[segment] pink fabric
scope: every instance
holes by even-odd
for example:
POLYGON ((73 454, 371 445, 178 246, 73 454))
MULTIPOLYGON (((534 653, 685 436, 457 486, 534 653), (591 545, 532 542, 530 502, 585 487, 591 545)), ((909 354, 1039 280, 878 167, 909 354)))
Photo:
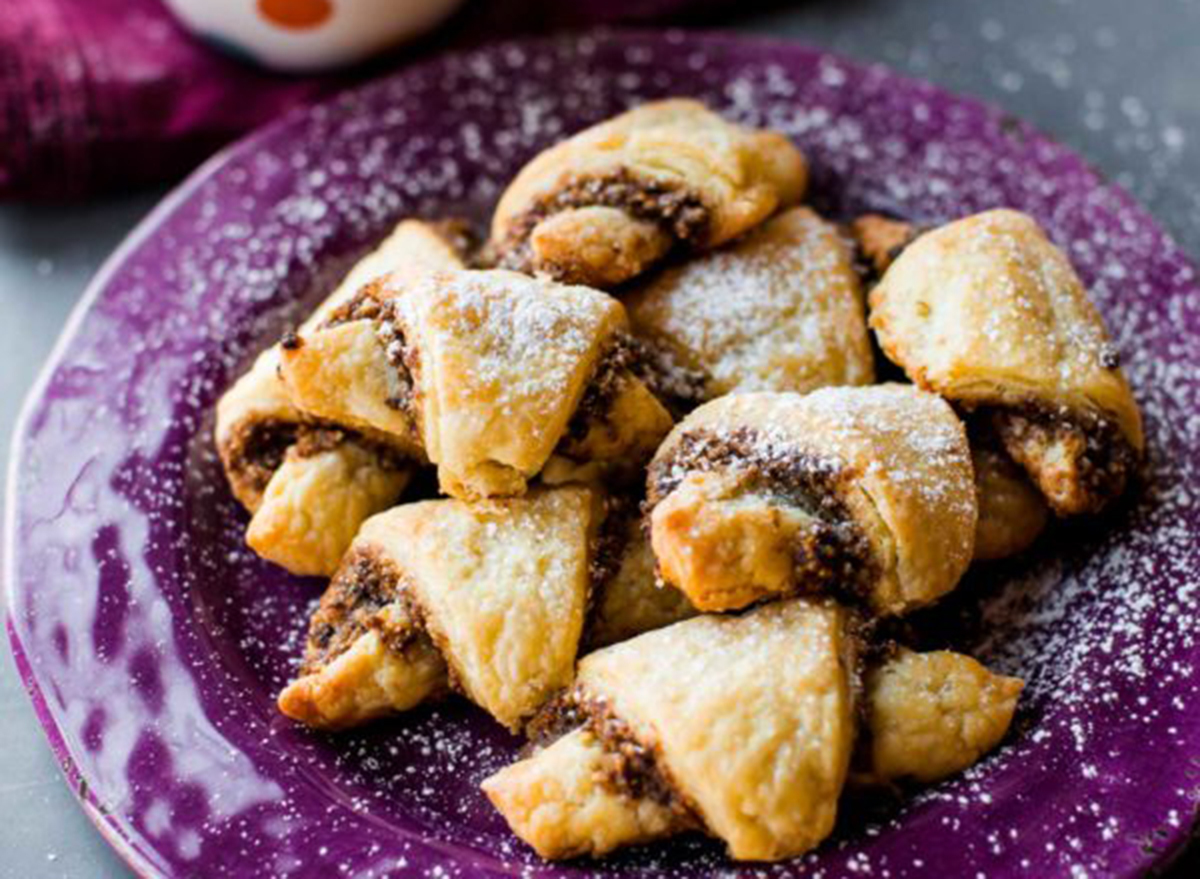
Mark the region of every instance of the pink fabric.
POLYGON ((635 20, 657 20, 718 5, 724 0, 483 0, 470 2, 435 35, 347 73, 307 78, 275 74, 225 56, 190 36, 157 0, 3 0, 0 15, 0 198, 60 199, 129 188, 180 176, 225 142, 293 107, 441 47, 548 29, 635 20))

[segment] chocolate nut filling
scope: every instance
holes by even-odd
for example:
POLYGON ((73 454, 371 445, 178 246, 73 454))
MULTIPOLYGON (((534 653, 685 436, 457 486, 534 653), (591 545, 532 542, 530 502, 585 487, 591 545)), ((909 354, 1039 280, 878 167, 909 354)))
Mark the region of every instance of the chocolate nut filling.
POLYGON ((370 439, 355 431, 322 422, 300 424, 295 444, 289 449, 289 453, 301 458, 308 458, 333 450, 346 443, 353 443, 371 452, 374 456, 379 467, 390 470, 403 469, 409 462, 397 450, 384 443, 370 439))
POLYGON ((571 179, 556 191, 539 199, 522 214, 513 220, 503 240, 492 243, 489 257, 498 267, 531 273, 535 268, 528 242, 533 229, 544 219, 559 212, 576 208, 596 206, 622 209, 637 219, 655 222, 683 245, 696 246, 706 239, 711 221, 710 211, 698 193, 681 184, 645 178, 628 169, 623 168, 609 174, 571 179))
POLYGON ((244 419, 235 425, 225 440, 219 444, 218 451, 229 480, 237 487, 239 495, 246 493, 260 496, 274 473, 282 463, 289 447, 295 443, 301 426, 296 422, 271 419, 244 419))
POLYGON ((584 618, 584 630, 581 634, 580 644, 591 644, 591 634, 597 621, 596 606, 607 585, 618 573, 628 547, 630 527, 640 510, 640 501, 635 497, 628 495, 609 495, 604 500, 604 518, 592 541, 589 566, 588 592, 584 618))
POLYGON ((242 497, 246 492, 260 498, 274 474, 283 463, 289 453, 305 459, 329 451, 347 442, 354 442, 370 450, 376 457, 381 468, 396 470, 405 466, 405 459, 392 448, 364 437, 356 432, 317 421, 307 423, 274 419, 247 419, 234 426, 228 437, 219 446, 218 451, 228 478, 242 497))
POLYGON ((866 214, 851 222, 849 230, 856 252, 856 267, 864 284, 869 287, 874 285, 904 250, 927 229, 909 222, 890 218, 880 214, 866 214))
POLYGON ((389 365, 394 371, 394 384, 398 390, 384 401, 391 408, 415 416, 416 383, 414 377, 419 364, 419 358, 415 347, 408 344, 402 326, 397 319, 395 301, 384 297, 382 278, 367 284, 348 301, 332 311, 320 327, 326 329, 359 320, 373 321, 376 334, 385 351, 389 365))
POLYGON ((644 339, 633 339, 638 352, 638 375, 667 408, 675 419, 680 419, 697 407, 712 398, 707 388, 711 379, 707 372, 691 368, 679 363, 675 352, 667 345, 644 339))
POLYGON ((370 630, 378 630, 387 648, 398 653, 423 634, 419 613, 408 598, 400 570, 379 551, 369 546, 353 548, 322 597, 318 608, 311 620, 304 661, 300 671, 301 675, 315 673, 349 649, 360 636, 370 630), (381 612, 388 606, 397 602, 404 603, 407 612, 400 615, 408 623, 397 625, 381 612))
POLYGON ((578 441, 584 439, 594 424, 604 422, 614 401, 638 362, 638 352, 631 338, 625 334, 615 334, 610 341, 607 349, 600 357, 566 430, 564 438, 578 441))
POLYGON ((383 311, 384 295, 383 279, 377 279, 366 284, 348 300, 331 311, 320 325, 319 329, 329 329, 358 320, 378 320, 383 311))
POLYGON ((389 364, 394 371, 395 384, 398 390, 385 400, 388 406, 398 411, 405 412, 415 421, 417 411, 416 400, 418 392, 416 378, 419 370, 420 360, 417 348, 409 344, 395 310, 395 302, 385 302, 382 315, 376 324, 376 334, 384 348, 389 364))
POLYGON ((1009 455, 1026 469, 1058 516, 1099 512, 1107 503, 1120 495, 1138 466, 1139 456, 1114 421, 1094 413, 1053 410, 1035 402, 1022 407, 996 409, 991 412, 992 425, 1009 455))
POLYGON ((647 746, 640 741, 629 724, 617 716, 606 699, 588 694, 581 686, 576 685, 549 702, 530 722, 525 731, 536 745, 545 745, 574 729, 584 727, 595 736, 605 753, 603 782, 611 791, 633 799, 648 799, 669 809, 684 827, 700 827, 699 813, 671 777, 662 759, 661 749, 657 746, 647 746))
POLYGON ((816 523, 795 544, 793 551, 797 582, 805 585, 805 591, 830 593, 852 604, 861 602, 877 578, 879 569, 872 547, 841 498, 841 492, 852 474, 840 461, 818 457, 798 450, 773 448, 754 431, 740 428, 723 435, 699 430, 684 434, 671 455, 654 463, 648 473, 647 515, 692 472, 736 471, 744 476, 747 490, 775 496, 809 515, 816 523))

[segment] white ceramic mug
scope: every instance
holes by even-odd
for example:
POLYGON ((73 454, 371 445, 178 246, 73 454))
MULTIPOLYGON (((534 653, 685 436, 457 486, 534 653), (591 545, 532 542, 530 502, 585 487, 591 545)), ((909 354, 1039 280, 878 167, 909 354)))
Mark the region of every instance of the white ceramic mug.
POLYGON ((312 71, 352 63, 431 29, 449 15, 462 0, 164 0, 186 26, 202 38, 233 52, 274 68, 295 71, 312 71))

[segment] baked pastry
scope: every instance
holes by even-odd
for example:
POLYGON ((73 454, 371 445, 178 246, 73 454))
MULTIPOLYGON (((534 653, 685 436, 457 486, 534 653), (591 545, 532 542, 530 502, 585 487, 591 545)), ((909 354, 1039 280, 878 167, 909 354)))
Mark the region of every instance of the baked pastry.
MULTIPOLYGON (((252 514, 246 542, 261 556, 301 575, 332 576, 361 523, 369 516, 394 504, 412 476, 411 452, 377 433, 346 430, 313 418, 296 407, 279 376, 280 352, 276 345, 259 355, 252 367, 222 397, 217 406, 216 445, 234 495, 252 514)), ((433 224, 405 219, 378 247, 357 263, 303 326, 310 329, 348 301, 363 283, 383 272, 418 273, 431 267, 461 265, 458 254, 464 246, 461 224, 452 222, 433 224)))
POLYGON ((870 384, 874 381, 874 361, 866 325, 864 298, 851 251, 836 229, 807 207, 795 207, 773 217, 733 243, 667 269, 624 298, 634 334, 658 356, 672 399, 684 409, 728 393, 756 391, 810 391, 822 386, 870 384), (670 381, 673 375, 684 375, 683 381, 670 381))
POLYGON ((388 444, 306 419, 291 405, 275 370, 275 351, 265 352, 219 403, 216 429, 217 447, 234 494, 251 514, 246 537, 248 545, 259 555, 299 575, 330 576, 363 520, 397 501, 412 476, 412 463, 388 444))
POLYGON ((585 639, 589 647, 597 648, 622 641, 694 616, 700 613, 682 592, 658 582, 655 560, 642 519, 637 513, 637 503, 616 501, 602 527, 598 569, 593 579, 594 594, 585 639))
POLYGON ((832 829, 851 754, 854 733, 856 646, 847 611, 831 602, 797 599, 762 607, 740 616, 699 616, 593 653, 580 660, 575 687, 546 709, 540 724, 547 736, 566 732, 554 745, 487 778, 482 788, 518 835, 548 859, 601 853, 696 827, 724 840, 735 859, 771 861, 801 854, 818 844, 832 829))
POLYGON ((904 250, 870 294, 870 322, 885 353, 919 385, 940 394, 964 410, 977 410, 990 420, 1004 448, 1028 473, 1058 516, 1097 512, 1122 493, 1144 450, 1139 410, 1119 366, 1119 356, 1081 282, 1064 254, 1049 241, 1032 218, 1012 210, 994 210, 960 220, 920 236, 904 250))
POLYGON ((697 608, 708 611, 730 610, 781 595, 830 591, 863 603, 880 615, 902 614, 933 601, 954 588, 972 557, 978 505, 964 426, 944 400, 910 385, 826 388, 805 395, 766 393, 730 395, 703 405, 676 426, 651 463, 647 481, 652 545, 663 579, 683 591, 697 608))
POLYGON ((594 491, 578 486, 535 490, 522 498, 468 504, 451 499, 404 504, 366 520, 312 619, 304 663, 298 678, 279 695, 282 713, 314 727, 338 729, 408 708, 452 686, 515 731, 552 695, 571 683, 588 599, 593 546, 603 509, 594 491))
POLYGON ((704 250, 730 240, 801 197, 807 181, 806 163, 798 150, 781 134, 744 128, 726 121, 694 100, 674 99, 645 104, 579 133, 537 155, 517 176, 500 199, 493 218, 488 252, 499 267, 546 274, 557 279, 607 289, 633 278, 675 249, 704 250))
POLYGON ((1021 467, 992 442, 971 436, 971 449, 978 499, 979 513, 976 532, 974 556, 975 560, 996 560, 1019 554, 1031 546, 1046 527, 1051 514, 1046 501, 1021 467))
MULTIPOLYGON (((698 737, 703 734, 676 719, 671 709, 654 711, 655 689, 634 700, 636 723, 621 714, 624 689, 636 685, 635 675, 586 675, 582 668, 576 690, 552 709, 562 714, 550 723, 574 728, 533 754, 488 778, 482 787, 518 835, 547 859, 604 854, 619 847, 651 841, 696 828, 714 830, 694 801, 687 802, 688 789, 657 734, 670 721, 698 737), (594 693, 587 682, 595 677, 611 688, 594 693)), ((861 689, 863 730, 859 734, 848 780, 859 786, 882 786, 904 781, 935 783, 967 768, 1000 743, 1010 726, 1023 681, 993 673, 968 656, 947 651, 916 653, 902 648, 867 671, 861 689)), ((808 715, 790 723, 816 731, 831 720, 838 728, 832 735, 831 763, 791 781, 809 804, 809 815, 822 815, 795 836, 793 854, 816 843, 829 830, 822 817, 839 793, 829 783, 831 767, 836 778, 845 744, 840 692, 833 701, 814 699, 801 709, 808 715)), ((763 711, 759 728, 772 729, 776 744, 787 735, 788 723, 777 716, 776 701, 756 701, 759 690, 751 691, 752 708, 737 700, 744 674, 754 674, 754 668, 727 672, 710 686, 734 688, 732 716, 719 725, 722 737, 732 735, 747 712, 763 711)), ((737 791, 749 790, 757 778, 738 741, 728 753, 729 770, 718 759, 697 761, 678 770, 700 779, 705 792, 727 784, 737 791)), ((681 625, 618 647, 633 653, 639 646, 645 662, 668 669, 677 652, 658 657, 657 646, 667 632, 684 633, 681 625)), ((807 598, 756 609, 748 617, 786 609, 794 603, 811 614, 807 598)), ((854 688, 853 665, 833 666, 826 657, 826 670, 837 688, 847 667, 854 688)), ((684 712, 693 706, 690 695, 671 688, 662 693, 665 700, 678 699, 684 712)), ((730 850, 734 858, 775 860, 761 849, 730 850)), ((770 810, 759 809, 753 815, 765 823, 782 824, 770 810)), ((814 695, 813 676, 807 677, 800 692, 807 701, 814 695)), ((713 695, 706 689, 697 707, 702 712, 713 695)), ((779 655, 779 668, 790 668, 791 656, 779 655)), ((855 643, 842 632, 843 650, 855 643)), ((584 659, 583 665, 601 659, 603 652, 584 659)), ((707 657, 707 663, 718 668, 721 658, 707 657)), ((740 652, 728 657, 728 665, 736 665, 740 652)), ((684 748, 691 743, 671 729, 684 748)), ((689 656, 684 669, 700 663, 689 656)), ((757 743, 757 737, 746 734, 744 742, 757 743)), ((614 664, 621 672, 629 659, 614 664)), ((771 776, 777 785, 789 779, 771 776)), ((700 644, 697 655, 710 651, 700 644)))
POLYGON ((867 671, 865 678, 866 723, 856 767, 857 780, 880 784, 908 779, 929 784, 965 770, 998 744, 1010 726, 1023 683, 1020 679, 993 673, 971 657, 948 651, 921 653, 900 649, 894 656, 867 671))
POLYGON ((428 273, 416 278, 391 275, 368 285, 321 324, 284 344, 281 372, 293 400, 307 413, 339 424, 383 434, 399 446, 436 464, 442 491, 463 499, 520 494, 554 453, 575 461, 645 462, 672 423, 668 413, 633 371, 632 352, 625 343, 626 315, 620 303, 599 292, 497 270, 428 273))
POLYGON ((875 280, 882 276, 904 249, 916 239, 922 230, 913 223, 869 212, 857 218, 850 224, 849 231, 856 244, 865 269, 869 278, 875 280))

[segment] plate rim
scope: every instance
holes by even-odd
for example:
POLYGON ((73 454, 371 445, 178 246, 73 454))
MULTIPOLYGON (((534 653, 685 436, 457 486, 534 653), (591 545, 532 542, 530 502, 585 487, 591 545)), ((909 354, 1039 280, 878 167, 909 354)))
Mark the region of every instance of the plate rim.
MULTIPOLYGON (((511 37, 438 52, 300 105, 219 148, 170 189, 125 236, 86 283, 22 401, 10 435, 4 495, 3 536, 0 546, 0 578, 3 582, 4 623, 15 668, 67 787, 103 840, 138 877, 171 877, 129 836, 124 825, 105 814, 95 798, 54 717, 13 620, 19 584, 16 572, 18 551, 17 476, 29 450, 29 426, 67 352, 79 335, 84 321, 128 260, 195 192, 237 158, 253 153, 259 144, 306 115, 337 104, 351 94, 377 87, 381 82, 411 76, 479 52, 494 52, 507 46, 546 47, 592 38, 618 42, 628 39, 664 39, 673 44, 748 45, 819 55, 858 71, 881 70, 892 80, 904 81, 995 116, 1018 121, 1029 138, 1054 146, 1124 205, 1149 218, 1155 230, 1177 250, 1181 259, 1200 276, 1197 260, 1130 191, 1103 172, 1084 154, 1017 114, 985 98, 947 88, 928 79, 903 72, 882 61, 865 61, 801 39, 743 32, 727 28, 629 27, 601 26, 530 37, 511 37)), ((1200 845, 1200 807, 1189 822, 1181 822, 1164 848, 1150 853, 1140 848, 1140 858, 1124 875, 1162 874, 1193 845, 1200 845)))

